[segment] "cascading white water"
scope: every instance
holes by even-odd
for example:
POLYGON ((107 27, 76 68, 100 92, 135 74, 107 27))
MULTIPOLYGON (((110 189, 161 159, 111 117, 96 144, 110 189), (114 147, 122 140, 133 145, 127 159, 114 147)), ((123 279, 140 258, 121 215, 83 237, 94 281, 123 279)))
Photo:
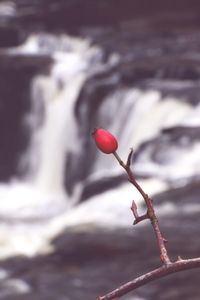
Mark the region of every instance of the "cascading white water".
POLYGON ((84 40, 63 35, 57 36, 46 34, 33 35, 29 37, 24 45, 14 48, 6 50, 7 55, 38 56, 49 56, 54 60, 48 76, 40 74, 33 78, 32 84, 31 95, 32 110, 29 115, 25 116, 25 123, 31 130, 31 140, 29 148, 27 152, 23 154, 18 167, 28 171, 23 179, 13 178, 9 184, 0 184, 0 213, 2 221, 0 228, 1 257, 17 254, 33 255, 40 249, 41 252, 50 251, 49 240, 61 230, 66 222, 66 218, 65 214, 72 200, 66 193, 63 182, 64 178, 65 159, 68 152, 73 151, 78 151, 79 143, 77 125, 74 114, 74 109, 78 95, 86 79, 108 66, 102 64, 102 50, 95 46, 90 46, 89 40, 84 40), (10 237, 9 233, 11 230, 13 234, 10 237))
MULTIPOLYGON (((39 152, 38 166, 36 168, 36 173, 33 178, 34 186, 43 191, 51 193, 58 193, 65 194, 63 182, 64 176, 65 160, 66 154, 69 150, 76 151, 79 147, 77 135, 77 125, 74 116, 74 106, 79 92, 87 75, 83 74, 75 74, 75 78, 69 79, 62 89, 57 89, 50 97, 44 98, 45 119, 42 128, 34 133, 31 149, 31 159, 35 160, 36 153, 39 152)), ((37 90, 40 89, 43 93, 50 88, 54 83, 54 75, 49 78, 45 78, 37 77, 33 84, 34 95, 35 93, 37 96, 37 90)))
MULTIPOLYGON (((32 129, 31 132, 32 137, 29 149, 23 156, 18 167, 28 166, 28 172, 22 182, 16 181, 9 186, 9 197, 7 197, 7 204, 0 212, 19 217, 32 217, 47 216, 61 212, 71 205, 72 199, 69 199, 64 187, 64 180, 65 162, 67 153, 71 151, 76 152, 79 148, 78 131, 74 113, 75 104, 81 89, 86 79, 102 68, 102 52, 100 48, 90 45, 89 41, 69 37, 65 35, 56 36, 44 34, 30 36, 24 45, 9 50, 10 55, 49 55, 54 61, 48 75, 37 75, 32 82, 32 110, 29 116, 24 116, 32 129), (14 200, 8 198, 12 195, 12 189, 18 197, 15 206, 11 202, 14 200), (17 206, 20 210, 16 213, 17 206), (41 119, 42 114, 42 122, 37 119, 41 119)), ((4 185, 4 193, 6 188, 4 185)))
MULTIPOLYGON (((136 151, 142 143, 159 136, 161 130, 165 128, 183 124, 187 119, 191 118, 195 112, 195 108, 188 103, 175 98, 169 97, 163 98, 160 92, 155 90, 150 90, 144 91, 133 88, 132 89, 118 90, 105 99, 100 109, 98 118, 104 120, 107 128, 120 140, 118 152, 123 159, 125 160, 131 147, 136 151)), ((118 165, 114 164, 110 157, 100 155, 98 158, 93 167, 95 174, 91 175, 96 178, 105 175, 105 169, 108 176, 121 172, 121 169, 118 165)))

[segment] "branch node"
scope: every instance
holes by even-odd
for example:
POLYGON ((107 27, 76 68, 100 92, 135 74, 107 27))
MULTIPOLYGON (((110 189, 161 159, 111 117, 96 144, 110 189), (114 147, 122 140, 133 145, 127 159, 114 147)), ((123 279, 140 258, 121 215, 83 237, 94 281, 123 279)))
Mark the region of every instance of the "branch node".
POLYGON ((131 148, 130 151, 130 153, 129 153, 126 165, 127 168, 130 168, 132 158, 133 154, 133 148, 131 148))
POLYGON ((144 220, 149 219, 149 216, 147 214, 143 214, 145 215, 138 216, 135 220, 133 224, 135 225, 140 222, 144 220))
POLYGON ((183 260, 180 255, 179 257, 178 255, 177 261, 179 262, 183 260))

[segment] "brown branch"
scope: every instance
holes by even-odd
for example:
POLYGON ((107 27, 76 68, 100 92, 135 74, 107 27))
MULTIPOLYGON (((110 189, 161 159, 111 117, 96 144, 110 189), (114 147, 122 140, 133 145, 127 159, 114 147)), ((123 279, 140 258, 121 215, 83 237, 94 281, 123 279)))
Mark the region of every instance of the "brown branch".
MULTIPOLYGON (((153 203, 152 199, 145 193, 141 187, 137 182, 135 179, 130 167, 131 158, 133 153, 133 149, 131 149, 131 150, 128 157, 127 164, 124 163, 116 152, 113 153, 116 158, 121 166, 124 168, 127 173, 129 181, 132 183, 142 196, 146 204, 147 208, 147 215, 151 222, 157 241, 160 253, 160 258, 162 262, 166 265, 170 263, 170 261, 165 244, 165 240, 162 235, 161 232, 157 218, 154 210, 153 203)), ((141 221, 147 218, 147 217, 140 219, 140 221, 141 221)), ((136 223, 138 223, 137 220, 136 223)))
POLYGON ((133 154, 133 148, 131 148, 130 153, 129 153, 126 165, 128 167, 130 167, 133 154))
POLYGON ((200 267, 200 258, 190 259, 186 260, 182 260, 179 258, 176 262, 161 266, 161 267, 156 269, 141 276, 123 285, 109 293, 105 295, 98 298, 98 300, 104 300, 117 299, 117 298, 122 296, 133 290, 146 284, 157 279, 164 277, 170 274, 182 271, 200 267))
POLYGON ((126 283, 118 288, 107 294, 98 298, 98 300, 105 300, 116 299, 139 287, 157 279, 164 277, 170 274, 182 271, 200 267, 200 257, 192 259, 183 260, 179 256, 176 262, 171 262, 169 257, 167 251, 165 244, 168 241, 163 238, 155 212, 152 199, 147 195, 135 179, 130 167, 133 153, 133 149, 131 149, 126 164, 123 162, 116 152, 113 153, 119 163, 125 170, 128 176, 129 181, 132 183, 142 196, 146 204, 147 209, 147 213, 141 216, 138 215, 137 206, 133 199, 131 209, 135 218, 134 225, 146 219, 150 219, 157 241, 160 253, 160 257, 163 264, 162 266, 147 273, 131 281, 126 283))

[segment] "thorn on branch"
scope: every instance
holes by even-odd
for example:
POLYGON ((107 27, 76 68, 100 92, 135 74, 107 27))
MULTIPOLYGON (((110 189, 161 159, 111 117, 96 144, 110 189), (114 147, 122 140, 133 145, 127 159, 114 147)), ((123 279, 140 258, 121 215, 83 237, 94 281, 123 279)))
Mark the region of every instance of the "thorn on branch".
POLYGON ((179 257, 178 255, 177 261, 179 262, 183 260, 180 255, 179 257))
POLYGON ((127 161, 126 166, 129 168, 131 164, 133 153, 133 148, 131 148, 130 153, 129 153, 127 161))

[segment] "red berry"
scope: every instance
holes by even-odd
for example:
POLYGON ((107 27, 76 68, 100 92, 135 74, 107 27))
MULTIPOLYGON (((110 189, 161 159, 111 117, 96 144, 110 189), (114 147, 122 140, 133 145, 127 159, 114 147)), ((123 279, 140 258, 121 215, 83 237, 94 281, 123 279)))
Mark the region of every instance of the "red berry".
POLYGON ((94 130, 93 134, 92 134, 95 140, 96 145, 98 148, 98 149, 107 154, 113 153, 117 150, 118 146, 118 143, 116 139, 110 132, 105 130, 101 128, 98 128, 94 130))

